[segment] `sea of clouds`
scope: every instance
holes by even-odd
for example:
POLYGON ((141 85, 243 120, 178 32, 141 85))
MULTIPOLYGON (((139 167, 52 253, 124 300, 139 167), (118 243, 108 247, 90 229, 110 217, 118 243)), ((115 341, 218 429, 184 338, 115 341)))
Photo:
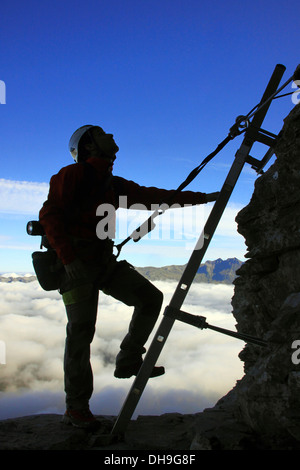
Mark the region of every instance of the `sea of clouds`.
MULTIPOLYGON (((63 360, 66 320, 65 310, 58 292, 44 292, 35 281, 27 283, 18 282, 0 283, 0 342, 2 346, 2 361, 0 361, 0 419, 42 413, 63 413, 65 409, 63 385, 63 360)), ((243 365, 238 356, 245 344, 241 341, 208 329, 201 330, 176 321, 157 363, 165 366, 167 374, 158 378, 150 379, 136 409, 134 417, 140 414, 159 414, 172 412, 195 413, 214 405, 216 401, 227 393, 243 375, 243 365)), ((118 415, 134 378, 122 381, 113 377, 115 355, 119 352, 120 342, 126 333, 132 312, 131 308, 101 293, 99 301, 97 328, 93 343, 91 360, 94 373, 94 392, 91 402, 91 409, 95 414, 106 415, 118 415)), ((235 321, 231 313, 231 298, 233 294, 233 285, 193 284, 182 307, 185 311, 206 317, 209 324, 235 330, 235 321)), ((164 306, 168 305, 176 287, 176 282, 157 281, 153 283, 164 293, 164 306)), ((159 325, 160 317, 153 333, 159 325)))

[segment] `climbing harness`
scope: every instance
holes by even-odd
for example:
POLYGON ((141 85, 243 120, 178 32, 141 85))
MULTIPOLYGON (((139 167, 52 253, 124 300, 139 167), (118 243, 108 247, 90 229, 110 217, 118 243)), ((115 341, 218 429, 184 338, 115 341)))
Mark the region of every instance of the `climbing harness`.
MULTIPOLYGON (((235 123, 230 129, 228 136, 221 142, 214 152, 207 156, 199 166, 195 168, 177 190, 181 190, 194 179, 209 161, 231 140, 244 132, 244 138, 241 145, 235 154, 235 158, 216 201, 213 206, 204 228, 192 253, 169 304, 165 309, 163 317, 151 343, 142 365, 135 379, 120 411, 119 415, 111 432, 111 439, 122 436, 140 399, 151 373, 164 346, 175 321, 178 320, 201 329, 208 328, 258 346, 268 347, 268 343, 261 339, 239 332, 235 332, 210 325, 206 321, 205 317, 193 315, 181 310, 181 306, 187 294, 227 204, 245 163, 249 163, 258 174, 262 173, 264 168, 274 153, 273 149, 277 138, 273 133, 263 130, 261 126, 271 103, 278 93, 292 81, 300 78, 300 66, 298 66, 295 73, 284 85, 277 89, 286 68, 279 63, 275 68, 260 102, 245 116, 238 116, 235 123), (269 147, 264 157, 260 160, 249 155, 250 150, 256 141, 264 144, 269 147)), ((158 209, 141 227, 145 230, 152 227, 153 223, 152 219, 161 213, 158 209)), ((119 249, 133 237, 131 235, 119 245, 119 249)), ((148 232, 141 232, 142 236, 148 232)))

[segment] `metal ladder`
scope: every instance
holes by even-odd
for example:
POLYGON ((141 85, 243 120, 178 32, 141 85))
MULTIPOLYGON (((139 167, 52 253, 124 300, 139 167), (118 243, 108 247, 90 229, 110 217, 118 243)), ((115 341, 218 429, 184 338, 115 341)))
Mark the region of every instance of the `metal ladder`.
MULTIPOLYGON (((122 436, 126 429, 145 388, 153 368, 166 342, 175 320, 182 321, 202 329, 207 328, 262 346, 267 346, 266 342, 257 338, 217 327, 207 324, 204 317, 192 315, 180 309, 188 293, 190 287, 211 241, 218 224, 226 207, 232 192, 237 182, 245 163, 250 164, 259 175, 274 153, 273 149, 277 136, 262 129, 261 126, 272 101, 272 96, 275 92, 285 71, 284 65, 278 64, 275 68, 251 122, 245 124, 246 128, 242 144, 235 154, 235 158, 216 201, 215 202, 201 234, 192 253, 169 304, 165 309, 162 319, 138 373, 127 396, 111 432, 111 436, 122 436), (260 161, 249 154, 255 141, 267 145, 269 149, 260 161)), ((240 134, 239 129, 243 122, 244 116, 240 116, 229 132, 240 134)))

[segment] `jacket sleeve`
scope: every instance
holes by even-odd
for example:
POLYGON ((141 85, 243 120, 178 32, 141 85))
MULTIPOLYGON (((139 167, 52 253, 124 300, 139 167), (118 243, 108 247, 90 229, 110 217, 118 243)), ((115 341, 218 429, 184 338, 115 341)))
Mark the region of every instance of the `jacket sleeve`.
POLYGON ((66 230, 66 213, 71 206, 71 202, 75 196, 77 185, 78 176, 78 171, 75 171, 75 164, 74 169, 68 170, 68 167, 63 168, 59 173, 51 177, 48 197, 39 213, 39 220, 44 229, 49 242, 52 248, 56 250, 58 256, 65 265, 71 262, 75 259, 75 254, 73 250, 70 238, 66 230))
POLYGON ((205 193, 189 191, 182 191, 176 194, 176 190, 171 190, 161 189, 154 187, 149 187, 141 186, 132 181, 117 177, 119 187, 122 188, 120 192, 121 195, 127 196, 127 208, 134 204, 142 204, 147 210, 151 210, 151 205, 158 205, 164 203, 168 203, 171 207, 174 203, 180 206, 203 204, 207 202, 205 193))

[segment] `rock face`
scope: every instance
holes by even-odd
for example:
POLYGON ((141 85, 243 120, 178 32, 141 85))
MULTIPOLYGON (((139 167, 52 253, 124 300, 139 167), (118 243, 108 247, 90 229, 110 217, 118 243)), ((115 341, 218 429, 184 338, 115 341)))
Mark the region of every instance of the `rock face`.
POLYGON ((237 448, 252 447, 276 449, 300 449, 300 238, 300 108, 298 104, 286 118, 275 149, 276 157, 275 163, 261 176, 256 180, 255 188, 251 201, 237 216, 238 230, 245 238, 247 249, 247 260, 237 272, 238 276, 234 282, 235 290, 232 302, 233 314, 237 321, 237 332, 246 333, 268 341, 269 346, 265 348, 248 343, 239 356, 244 363, 245 374, 232 391, 218 403, 214 409, 205 411, 199 419, 198 428, 198 443, 205 438, 210 442, 218 443, 220 448, 237 448), (224 439, 226 424, 221 422, 222 412, 233 422, 237 432, 231 443, 224 439), (215 416, 209 432, 204 421, 215 416), (243 432, 239 431, 237 422, 244 426, 243 432))

